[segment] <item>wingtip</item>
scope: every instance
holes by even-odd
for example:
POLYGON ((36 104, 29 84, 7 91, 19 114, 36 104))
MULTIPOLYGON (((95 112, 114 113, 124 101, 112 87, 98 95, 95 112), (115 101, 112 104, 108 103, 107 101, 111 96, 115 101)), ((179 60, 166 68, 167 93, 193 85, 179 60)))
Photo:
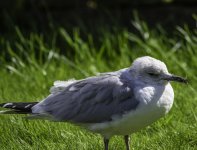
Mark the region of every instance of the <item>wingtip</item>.
POLYGON ((6 108, 13 105, 13 103, 2 103, 1 102, 0 107, 6 108))

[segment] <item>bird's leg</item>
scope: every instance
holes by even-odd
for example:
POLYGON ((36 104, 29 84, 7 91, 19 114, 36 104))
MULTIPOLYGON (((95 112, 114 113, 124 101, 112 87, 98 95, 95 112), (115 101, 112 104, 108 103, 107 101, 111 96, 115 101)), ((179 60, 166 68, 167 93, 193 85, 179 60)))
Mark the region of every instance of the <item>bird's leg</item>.
POLYGON ((109 141, 110 140, 104 137, 104 144, 105 150, 108 150, 109 141))
POLYGON ((126 148, 126 150, 130 150, 130 148, 129 143, 130 139, 129 135, 125 135, 124 137, 126 148))

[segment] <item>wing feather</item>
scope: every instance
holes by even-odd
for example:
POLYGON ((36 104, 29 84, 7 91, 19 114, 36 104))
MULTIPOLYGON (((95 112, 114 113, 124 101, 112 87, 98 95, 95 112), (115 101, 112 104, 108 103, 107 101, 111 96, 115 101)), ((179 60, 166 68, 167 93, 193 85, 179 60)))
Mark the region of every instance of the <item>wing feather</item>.
POLYGON ((77 123, 97 123, 112 120, 113 116, 117 115, 121 115, 137 107, 139 103, 135 98, 133 93, 133 89, 131 85, 123 78, 121 74, 117 75, 106 74, 99 76, 93 77, 82 80, 76 81, 67 86, 64 90, 58 93, 52 95, 48 97, 43 101, 36 105, 32 108, 34 113, 39 114, 47 114, 53 117, 54 120, 61 121, 69 121, 77 123))

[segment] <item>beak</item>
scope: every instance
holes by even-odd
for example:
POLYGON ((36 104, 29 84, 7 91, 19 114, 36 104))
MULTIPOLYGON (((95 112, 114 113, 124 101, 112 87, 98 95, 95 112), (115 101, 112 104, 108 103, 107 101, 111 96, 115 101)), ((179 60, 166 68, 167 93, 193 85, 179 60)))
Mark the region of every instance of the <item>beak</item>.
POLYGON ((166 75, 161 79, 168 81, 174 81, 187 84, 188 82, 188 80, 182 77, 170 74, 166 75))

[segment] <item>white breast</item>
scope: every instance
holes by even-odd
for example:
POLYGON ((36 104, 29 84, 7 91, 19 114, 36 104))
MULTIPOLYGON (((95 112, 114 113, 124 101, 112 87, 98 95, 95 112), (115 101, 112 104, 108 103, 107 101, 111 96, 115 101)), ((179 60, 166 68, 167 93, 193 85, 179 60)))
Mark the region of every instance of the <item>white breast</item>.
POLYGON ((106 137, 109 137, 113 135, 126 135, 137 131, 149 125, 155 121, 162 117, 167 113, 168 113, 173 104, 174 94, 173 90, 170 84, 165 85, 167 86, 159 87, 152 87, 136 88, 135 94, 136 92, 136 98, 140 100, 140 104, 137 108, 137 109, 130 112, 117 119, 110 122, 103 123, 91 124, 89 127, 89 129, 95 132, 98 132, 102 134, 106 137))

